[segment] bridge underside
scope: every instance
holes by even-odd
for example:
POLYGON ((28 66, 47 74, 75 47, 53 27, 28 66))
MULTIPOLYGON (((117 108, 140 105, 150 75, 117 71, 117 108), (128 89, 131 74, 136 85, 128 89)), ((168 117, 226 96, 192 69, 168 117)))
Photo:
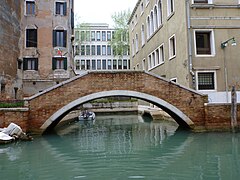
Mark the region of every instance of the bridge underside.
POLYGON ((190 118, 177 108, 165 101, 161 99, 145 93, 135 92, 137 91, 119 90, 114 90, 112 91, 106 91, 90 94, 86 96, 78 98, 60 109, 56 112, 41 126, 41 130, 42 132, 46 132, 51 129, 55 127, 65 115, 78 106, 85 103, 96 99, 108 97, 120 96, 131 97, 144 100, 153 104, 159 107, 169 114, 179 125, 182 128, 192 129, 194 128, 194 124, 190 118))

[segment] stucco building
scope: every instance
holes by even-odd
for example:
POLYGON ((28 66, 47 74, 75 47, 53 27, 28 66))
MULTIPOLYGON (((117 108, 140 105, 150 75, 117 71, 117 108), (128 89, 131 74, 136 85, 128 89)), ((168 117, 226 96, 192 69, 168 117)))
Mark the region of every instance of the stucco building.
POLYGON ((238 43, 240 39, 239 29, 240 30, 239 6, 240 2, 237 0, 148 0, 139 0, 136 5, 132 13, 129 23, 131 56, 132 64, 134 69, 142 69, 154 73, 183 85, 211 95, 214 98, 223 101, 229 100, 228 92, 232 85, 236 85, 239 90, 240 78, 240 62, 238 58, 240 55, 238 43))
POLYGON ((38 0, 25 0, 22 9, 21 30, 22 30, 20 42, 19 41, 20 51, 19 60, 21 64, 24 96, 28 96, 34 94, 58 83, 71 77, 73 73, 72 42, 73 38, 72 38, 74 26, 73 18, 74 20, 73 7, 74 7, 73 0, 50 0, 46 1, 38 0))
MULTIPOLYGON (((98 71, 103 70, 123 70, 130 69, 130 59, 128 50, 125 51, 122 56, 117 55, 115 56, 113 51, 114 51, 113 47, 111 46, 110 42, 114 35, 114 29, 110 28, 108 24, 104 23, 88 23, 82 24, 80 28, 75 28, 75 32, 74 36, 75 38, 74 47, 74 54, 75 70, 76 74, 80 74, 88 70, 98 71)), ((128 41, 127 40, 123 38, 124 41, 128 41)))
POLYGON ((20 51, 18 44, 20 38, 21 32, 20 24, 21 16, 21 8, 24 1, 8 0, 2 0, 0 6, 0 100, 21 98, 22 85, 21 81, 21 77, 18 76, 17 73, 18 58, 20 51))

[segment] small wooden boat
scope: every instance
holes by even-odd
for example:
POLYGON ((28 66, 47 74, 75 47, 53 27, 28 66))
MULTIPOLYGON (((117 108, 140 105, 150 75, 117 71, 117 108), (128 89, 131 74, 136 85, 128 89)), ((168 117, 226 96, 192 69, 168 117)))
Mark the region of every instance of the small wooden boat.
POLYGON ((91 121, 95 120, 95 113, 94 112, 84 111, 83 111, 78 118, 80 122, 81 121, 88 120, 86 121, 90 120, 88 121, 92 120, 91 121))

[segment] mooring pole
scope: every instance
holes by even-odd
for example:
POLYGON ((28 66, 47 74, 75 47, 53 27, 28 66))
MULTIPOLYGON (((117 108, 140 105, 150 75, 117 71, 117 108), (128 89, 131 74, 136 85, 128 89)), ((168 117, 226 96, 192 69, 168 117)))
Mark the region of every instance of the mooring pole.
POLYGON ((237 124, 237 96, 235 86, 232 86, 231 97, 231 122, 232 132, 236 132, 237 124))

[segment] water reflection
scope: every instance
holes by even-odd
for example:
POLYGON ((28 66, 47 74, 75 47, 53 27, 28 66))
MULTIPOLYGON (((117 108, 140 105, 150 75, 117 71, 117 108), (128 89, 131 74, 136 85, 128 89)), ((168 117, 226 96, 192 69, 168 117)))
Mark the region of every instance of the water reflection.
POLYGON ((48 135, 30 142, 19 143, 0 147, 0 175, 1 179, 185 179, 238 179, 240 175, 239 138, 240 134, 220 133, 203 133, 195 134, 188 132, 177 131, 177 126, 165 122, 159 123, 155 122, 145 123, 143 119, 139 119, 134 116, 111 116, 98 117, 95 122, 85 123, 78 122, 71 125, 64 129, 60 130, 55 135, 48 135))

